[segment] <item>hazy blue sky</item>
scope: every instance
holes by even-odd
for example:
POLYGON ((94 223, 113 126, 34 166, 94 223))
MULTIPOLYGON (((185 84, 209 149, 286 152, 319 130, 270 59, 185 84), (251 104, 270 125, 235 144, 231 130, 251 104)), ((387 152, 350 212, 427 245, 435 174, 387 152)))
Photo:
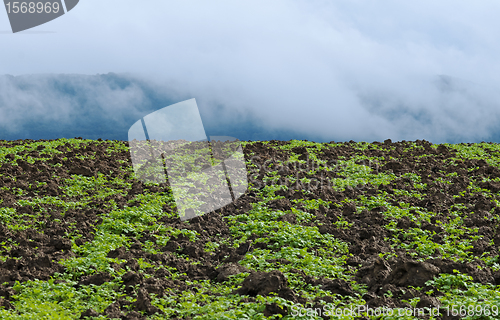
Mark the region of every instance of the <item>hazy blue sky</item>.
MULTIPOLYGON (((63 17, 25 32, 11 35, 6 10, 0 10, 0 74, 85 74, 127 73, 159 90, 174 90, 183 98, 196 98, 203 113, 218 116, 216 106, 225 106, 226 117, 240 119, 250 113, 265 127, 291 130, 332 140, 426 139, 433 141, 480 141, 500 132, 500 58, 500 18, 500 1, 355 1, 279 1, 177 1, 81 0, 79 5, 63 17)), ((13 130, 31 113, 63 121, 75 106, 76 101, 56 93, 47 92, 47 78, 41 77, 27 88, 19 88, 4 78, 0 82, 0 124, 13 130)), ((82 80, 80 94, 90 94, 118 117, 144 98, 141 90, 103 90, 82 80)))

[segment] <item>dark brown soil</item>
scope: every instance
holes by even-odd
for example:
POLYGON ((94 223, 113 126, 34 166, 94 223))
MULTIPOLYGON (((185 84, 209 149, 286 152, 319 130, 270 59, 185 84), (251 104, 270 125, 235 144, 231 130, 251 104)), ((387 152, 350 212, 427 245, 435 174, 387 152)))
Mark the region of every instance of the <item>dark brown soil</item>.
MULTIPOLYGON (((430 222, 422 223, 421 228, 435 233, 432 240, 441 244, 446 233, 439 223, 454 219, 449 206, 459 203, 465 204, 466 226, 472 228, 477 227, 481 239, 475 242, 471 252, 478 259, 468 263, 443 259, 439 253, 424 261, 418 261, 407 251, 395 251, 388 240, 396 235, 385 227, 390 221, 383 215, 387 208, 379 207, 357 213, 355 205, 347 204, 339 208, 322 206, 312 212, 316 218, 313 222, 301 222, 305 226, 319 225, 320 234, 330 234, 349 245, 350 256, 345 265, 357 269, 353 276, 359 283, 366 284, 368 291, 363 297, 369 306, 406 307, 405 300, 421 296, 419 306, 439 306, 440 291, 424 284, 441 273, 451 273, 455 270, 469 274, 478 283, 500 285, 500 273, 493 271, 480 260, 480 256, 497 256, 500 243, 500 227, 495 217, 500 213, 494 202, 480 194, 472 194, 467 189, 470 179, 500 178, 500 170, 487 164, 484 160, 462 160, 452 164, 445 160, 457 156, 453 151, 444 146, 434 149, 427 141, 416 141, 423 148, 404 151, 408 144, 386 141, 377 145, 395 148, 386 152, 374 149, 358 150, 350 143, 322 150, 317 154, 319 159, 334 163, 341 157, 349 158, 355 155, 384 156, 386 161, 379 166, 363 162, 374 172, 391 172, 400 177, 387 185, 349 187, 340 192, 329 186, 309 187, 310 194, 299 188, 275 193, 286 198, 269 201, 266 205, 273 210, 289 211, 294 205, 292 199, 321 199, 338 203, 345 199, 355 199, 360 195, 370 196, 386 192, 391 196, 394 205, 403 202, 438 213, 430 222), (400 176, 405 173, 417 173, 427 185, 423 199, 395 195, 394 190, 414 190, 412 181, 400 176), (458 173, 452 184, 441 183, 438 178, 454 172, 458 173), (354 225, 343 230, 332 225, 341 218, 354 225), (398 256, 388 259, 380 258, 379 253, 392 253, 398 256), (433 297, 428 297, 423 292, 434 289, 433 297), (410 287, 425 287, 421 292, 410 287), (456 199, 452 196, 464 194, 456 199)), ((64 198, 63 190, 59 186, 73 174, 91 177, 103 172, 109 180, 118 177, 130 179, 130 155, 124 151, 108 154, 106 143, 90 143, 84 148, 75 150, 71 145, 57 148, 65 153, 48 156, 47 163, 37 159, 33 165, 24 160, 29 156, 38 158, 43 148, 29 152, 16 153, 22 157, 15 164, 3 163, 0 168, 1 186, 23 190, 23 195, 14 194, 11 190, 0 189, 0 207, 15 208, 18 213, 39 214, 32 223, 41 227, 18 231, 9 230, 5 223, 0 223, 0 242, 11 242, 16 244, 11 250, 0 252, 6 259, 0 263, 0 305, 11 310, 14 283, 35 279, 48 280, 56 273, 64 273, 67 269, 57 262, 75 255, 68 234, 82 235, 76 242, 79 247, 94 239, 95 228, 102 222, 100 215, 108 210, 106 204, 113 199, 118 209, 138 204, 126 204, 140 194, 170 191, 168 185, 148 186, 139 181, 133 181, 131 188, 91 203, 84 209, 70 209, 66 211, 56 205, 20 206, 18 202, 48 195, 64 198), (80 160, 75 156, 88 156, 87 160, 80 160), (46 183, 40 187, 32 187, 38 183, 46 183), (55 168, 48 164, 62 164, 55 168)), ((196 231, 201 235, 194 242, 181 235, 160 247, 157 254, 148 253, 144 248, 146 241, 156 241, 152 234, 144 231, 129 248, 121 247, 109 252, 108 257, 126 260, 123 264, 113 266, 114 270, 128 269, 123 278, 123 291, 137 299, 132 305, 124 299, 117 300, 104 311, 105 316, 126 319, 140 319, 160 311, 151 304, 149 294, 154 293, 161 297, 170 291, 199 290, 195 285, 186 285, 185 280, 209 280, 219 284, 229 280, 229 276, 249 272, 248 276, 234 293, 251 297, 273 294, 296 303, 308 302, 290 286, 286 277, 281 271, 258 272, 244 268, 237 262, 257 247, 264 248, 270 245, 256 242, 257 235, 236 248, 221 244, 212 255, 204 250, 207 243, 231 239, 231 232, 224 217, 248 212, 255 203, 264 200, 254 191, 248 191, 232 204, 186 223, 177 218, 162 218, 157 220, 166 226, 196 231), (139 271, 138 258, 162 268, 139 271), (171 273, 165 267, 176 268, 182 276, 174 281, 170 279, 171 273), (185 255, 198 264, 189 264, 176 253, 185 255)), ((300 155, 301 160, 310 160, 309 147, 297 147, 289 151, 281 151, 275 147, 289 142, 272 141, 268 144, 256 143, 245 148, 245 156, 257 165, 274 164, 284 182, 291 176, 316 178, 319 182, 327 178, 342 177, 335 172, 322 170, 311 176, 306 170, 290 166, 279 166, 277 161, 287 161, 293 152, 300 155)), ((339 279, 317 278, 307 275, 303 270, 294 270, 305 282, 341 296, 354 296, 355 292, 349 282, 339 279)), ((113 279, 112 274, 101 272, 78 277, 78 285, 100 285, 113 279)), ((259 190, 267 184, 262 180, 267 173, 263 171, 248 176, 250 182, 259 190)), ((404 229, 419 227, 415 222, 406 217, 397 220, 397 228, 404 229)), ((269 304, 264 311, 265 315, 289 313, 276 305, 269 304)), ((480 186, 496 194, 500 189, 500 183, 484 182, 480 186)), ((288 213, 278 219, 283 222, 299 224, 296 214, 288 213)), ((290 263, 286 259, 267 261, 278 266, 290 263)), ((89 309, 81 316, 97 316, 98 312, 89 309)), ((3 142, 3 146, 12 146, 20 142, 3 142)), ((7 155, 5 160, 14 159, 14 155, 7 155)), ((168 212, 173 209, 165 205, 164 210, 168 212)))

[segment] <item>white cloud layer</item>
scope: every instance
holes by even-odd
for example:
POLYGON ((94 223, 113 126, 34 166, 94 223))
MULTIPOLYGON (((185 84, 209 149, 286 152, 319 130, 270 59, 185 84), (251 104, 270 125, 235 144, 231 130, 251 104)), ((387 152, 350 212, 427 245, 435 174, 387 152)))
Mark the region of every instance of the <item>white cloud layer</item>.
MULTIPOLYGON (((133 73, 161 87, 173 87, 197 99, 201 109, 209 110, 214 104, 222 105, 235 112, 249 110, 260 117, 263 125, 278 129, 290 129, 329 139, 345 140, 426 139, 434 142, 449 141, 468 141, 485 139, 498 129, 500 114, 500 101, 496 88, 500 88, 500 43, 498 39, 500 2, 489 0, 479 2, 453 1, 359 1, 355 0, 329 1, 312 0, 292 1, 180 1, 82 0, 76 8, 62 17, 23 34, 8 34, 9 25, 6 13, 0 9, 0 74, 68 73, 89 74, 116 72, 133 73), (454 76, 450 87, 444 84, 451 79, 438 80, 437 75, 454 76), (56 33, 41 33, 33 31, 52 31, 56 33)), ((14 90, 1 89, 2 94, 14 95, 36 113, 39 101, 14 90)), ((2 108, 0 116, 14 124, 25 108, 2 108)), ((104 105, 116 105, 125 95, 102 97, 104 105)), ((65 118, 67 101, 57 101, 58 117, 65 118)))

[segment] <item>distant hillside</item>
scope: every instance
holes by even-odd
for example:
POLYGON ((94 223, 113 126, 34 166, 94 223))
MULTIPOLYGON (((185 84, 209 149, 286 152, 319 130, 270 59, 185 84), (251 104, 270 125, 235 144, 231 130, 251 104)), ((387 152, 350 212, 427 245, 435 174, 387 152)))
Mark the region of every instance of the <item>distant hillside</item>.
MULTIPOLYGON (((8 140, 25 139, 49 139, 81 137, 87 139, 127 140, 128 129, 140 118, 150 113, 170 105, 193 97, 179 94, 170 88, 160 88, 150 83, 131 76, 110 73, 101 75, 54 75, 0 76, 0 114, 4 115, 3 122, 0 118, 0 139, 8 140), (13 111, 8 108, 13 101, 23 109, 13 111)), ((242 140, 280 140, 301 139, 318 140, 318 138, 291 130, 279 131, 271 130, 261 126, 255 115, 239 113, 224 107, 220 107, 210 110, 200 105, 200 110, 207 135, 219 135, 232 136, 242 140)))

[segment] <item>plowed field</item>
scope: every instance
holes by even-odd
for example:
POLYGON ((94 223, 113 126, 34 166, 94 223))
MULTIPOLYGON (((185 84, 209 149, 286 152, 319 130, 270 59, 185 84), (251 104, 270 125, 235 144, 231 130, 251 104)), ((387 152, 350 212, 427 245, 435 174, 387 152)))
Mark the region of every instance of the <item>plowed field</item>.
POLYGON ((48 140, 0 141, 0 319, 375 319, 500 319, 500 262, 500 145, 491 143, 434 145, 426 141, 319 143, 295 141, 242 142, 247 166, 249 187, 245 194, 231 204, 200 217, 181 222, 168 184, 145 184, 135 178, 127 142, 75 139, 48 140))

